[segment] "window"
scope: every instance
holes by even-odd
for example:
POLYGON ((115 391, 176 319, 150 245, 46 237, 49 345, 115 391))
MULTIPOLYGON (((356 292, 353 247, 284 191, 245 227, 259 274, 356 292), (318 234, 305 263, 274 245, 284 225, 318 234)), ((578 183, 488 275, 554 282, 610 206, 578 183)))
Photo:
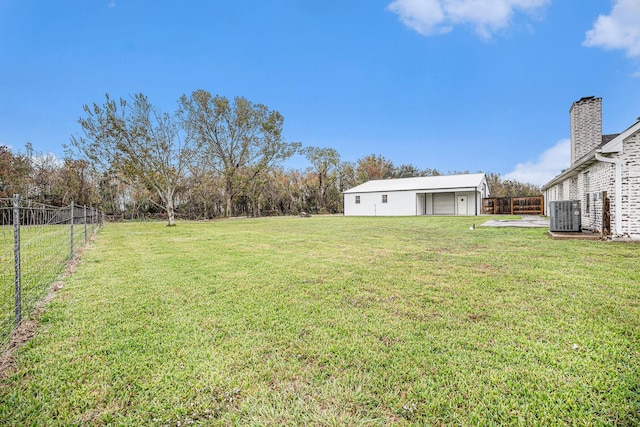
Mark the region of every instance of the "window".
POLYGON ((383 194, 382 197, 382 203, 386 203, 388 202, 388 198, 386 194, 383 194))
POLYGON ((360 195, 356 195, 355 198, 355 204, 360 204, 360 195))
POLYGON ((584 180, 584 192, 586 199, 585 209, 585 213, 588 214, 590 213, 590 196, 589 192, 590 192, 589 172, 588 171, 583 174, 584 180))

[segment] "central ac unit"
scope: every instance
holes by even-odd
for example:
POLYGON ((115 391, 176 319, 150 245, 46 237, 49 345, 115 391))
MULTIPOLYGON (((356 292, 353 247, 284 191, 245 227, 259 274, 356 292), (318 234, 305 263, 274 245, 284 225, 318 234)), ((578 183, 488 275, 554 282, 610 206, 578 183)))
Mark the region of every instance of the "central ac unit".
POLYGON ((555 232, 577 232, 581 231, 581 215, 580 200, 569 200, 567 201, 554 201, 550 202, 550 231, 555 232))

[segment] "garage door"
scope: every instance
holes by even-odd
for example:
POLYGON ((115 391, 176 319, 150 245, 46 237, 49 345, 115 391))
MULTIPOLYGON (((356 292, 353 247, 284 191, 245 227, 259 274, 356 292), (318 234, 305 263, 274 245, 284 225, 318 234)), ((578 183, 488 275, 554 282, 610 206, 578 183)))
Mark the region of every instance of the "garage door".
POLYGON ((433 193, 433 215, 451 215, 455 214, 455 193, 433 193))

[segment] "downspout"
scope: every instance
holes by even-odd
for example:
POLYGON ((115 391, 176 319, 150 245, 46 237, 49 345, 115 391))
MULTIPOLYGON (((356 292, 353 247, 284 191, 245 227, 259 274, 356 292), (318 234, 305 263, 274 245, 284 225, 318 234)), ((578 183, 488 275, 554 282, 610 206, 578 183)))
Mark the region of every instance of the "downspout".
POLYGON ((622 167, 620 159, 616 158, 614 159, 603 156, 600 152, 596 152, 595 155, 596 160, 608 163, 615 164, 615 180, 614 184, 615 198, 615 234, 622 235, 622 198, 622 167))

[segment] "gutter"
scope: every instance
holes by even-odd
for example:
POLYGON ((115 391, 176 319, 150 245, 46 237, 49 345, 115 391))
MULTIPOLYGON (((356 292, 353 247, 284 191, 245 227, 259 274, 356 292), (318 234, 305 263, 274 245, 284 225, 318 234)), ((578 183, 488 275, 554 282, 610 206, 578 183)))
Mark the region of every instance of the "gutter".
POLYGON ((622 235, 622 187, 622 170, 620 158, 613 159, 608 157, 604 157, 599 150, 595 155, 596 160, 616 165, 615 166, 615 180, 614 184, 615 198, 615 234, 622 235))
POLYGON ((571 166, 555 177, 550 181, 541 187, 541 191, 545 191, 548 189, 570 177, 576 176, 579 172, 587 168, 591 164, 592 164, 595 158, 596 151, 594 149, 593 151, 584 156, 576 162, 571 166))

